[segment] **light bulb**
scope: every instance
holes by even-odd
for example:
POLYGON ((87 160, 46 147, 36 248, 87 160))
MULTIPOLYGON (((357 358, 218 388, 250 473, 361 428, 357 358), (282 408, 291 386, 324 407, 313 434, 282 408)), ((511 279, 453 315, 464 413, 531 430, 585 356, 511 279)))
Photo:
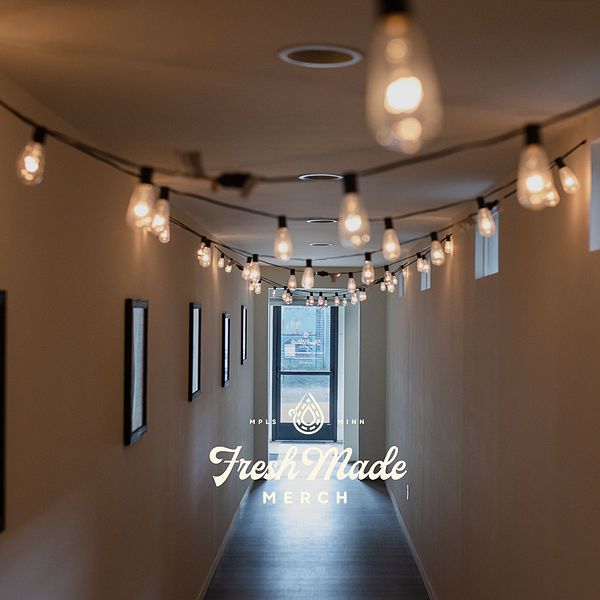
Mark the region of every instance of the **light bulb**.
POLYGON ((229 258, 225 267, 225 272, 227 273, 231 273, 233 268, 233 261, 230 259, 229 258))
POLYGON ((295 290, 297 287, 297 277, 296 279, 295 269, 290 269, 290 274, 287 285, 290 290, 295 290))
POLYGON ((478 207, 477 220, 478 231, 481 236, 487 238, 491 237, 495 234, 496 228, 495 220, 489 207, 484 201, 483 197, 478 197, 477 200, 478 207))
POLYGON ((248 279, 253 281, 257 284, 261 277, 261 272, 260 265, 258 261, 259 259, 257 254, 252 255, 252 260, 250 264, 249 271, 248 279))
POLYGON ((577 193, 581 187, 578 179, 574 173, 565 163, 563 159, 560 157, 554 161, 559 169, 559 176, 564 192, 571 195, 577 193))
POLYGON ((352 273, 349 273, 347 287, 348 292, 352 293, 356 291, 356 283, 352 273))
POLYGON ((163 231, 159 234, 158 238, 159 242, 165 244, 170 242, 170 226, 167 222, 167 225, 163 231))
POLYGON ((241 276, 243 280, 248 280, 250 275, 250 266, 252 261, 252 257, 247 257, 246 262, 244 266, 242 271, 241 276))
POLYGON ((301 282, 302 288, 307 289, 312 289, 314 286, 314 272, 312 266, 312 260, 308 259, 306 262, 306 266, 302 275, 301 282))
POLYGON ((346 296, 344 295, 342 299, 342 304, 344 307, 347 306, 348 302, 348 300, 346 296))
POLYGON ((394 228, 392 219, 388 217, 384 219, 385 229, 383 237, 382 250, 384 258, 389 261, 395 261, 401 256, 401 248, 399 240, 394 228))
MULTIPOLYGON (((272 290, 271 295, 272 298, 275 298, 277 294, 277 289, 275 286, 272 290)), ((282 295, 282 300, 285 299, 286 294, 285 291, 284 291, 282 295)))
POLYGON ((417 253, 416 267, 418 272, 423 272, 424 268, 423 269, 424 260, 420 253, 417 253))
POLYGON ((254 291, 256 295, 260 295, 262 291, 262 285, 261 281, 258 281, 255 285, 254 291))
POLYGON ((155 203, 150 229, 153 234, 158 236, 169 224, 170 213, 169 196, 169 187, 160 187, 159 199, 155 203))
POLYGON ((284 261, 290 260, 293 250, 293 246, 291 237, 288 229, 287 228, 286 217, 280 215, 279 220, 279 226, 274 245, 274 254, 277 259, 284 261))
POLYGON ((47 130, 42 127, 35 127, 33 133, 31 141, 25 147, 18 157, 16 165, 18 176, 25 185, 36 185, 41 183, 43 179, 45 166, 45 146, 44 146, 47 130))
POLYGON ((386 265, 384 268, 384 276, 383 281, 384 283, 388 283, 391 282, 392 278, 392 275, 390 271, 389 272, 389 267, 386 265))
POLYGON ((365 289, 363 288, 361 288, 358 294, 358 298, 361 303, 367 299, 367 293, 365 289))
POLYGON ((324 299, 321 291, 319 294, 319 296, 317 301, 317 305, 321 307, 324 306, 324 299))
POLYGON ((431 269, 431 266, 429 261, 427 257, 423 257, 422 261, 422 272, 426 273, 430 273, 431 269))
POLYGON ((309 298, 308 297, 308 302, 309 306, 314 306, 314 302, 315 304, 314 298, 312 293, 311 291, 309 298))
POLYGON ((396 288, 396 286, 392 283, 388 284, 387 285, 387 290, 390 294, 395 292, 396 288))
POLYGON ((453 241, 451 235, 448 235, 445 240, 443 245, 444 247, 444 252, 447 254, 451 255, 453 251, 453 241))
POLYGON ((351 300, 350 300, 352 305, 354 305, 358 303, 358 298, 356 292, 353 292, 351 295, 351 300))
POLYGON ((143 166, 140 172, 140 181, 135 187, 131 195, 126 216, 126 221, 133 230, 146 229, 152 224, 155 199, 155 189, 151 182, 152 176, 152 169, 143 166))
POLYGON ((337 292, 336 292, 334 296, 334 304, 335 306, 339 306, 340 304, 340 298, 337 292))
POLYGON ((383 0, 375 34, 371 46, 369 57, 367 88, 367 117, 370 128, 378 143, 391 149, 411 153, 419 151, 424 141, 436 136, 441 129, 442 111, 437 80, 425 37, 408 6, 407 0, 383 0))
POLYGON ((338 225, 338 234, 341 244, 346 247, 360 247, 366 244, 370 241, 370 225, 367 213, 362 204, 358 192, 356 175, 349 173, 344 176, 344 195, 341 204, 338 225))
POLYGON ((199 249, 198 254, 198 260, 202 268, 206 268, 210 267, 212 258, 211 241, 207 240, 203 248, 199 249))
POLYGON ((217 266, 219 269, 223 269, 225 266, 225 256, 222 252, 217 262, 217 266))
POLYGON ((253 280, 248 280, 248 291, 253 293, 256 286, 256 282, 252 281, 253 280))
POLYGON ((559 200, 558 193, 555 188, 548 158, 544 149, 541 145, 540 127, 536 125, 529 125, 525 128, 526 142, 520 156, 517 185, 517 199, 522 206, 531 210, 540 210, 548 206, 555 206, 559 200))
POLYGON ((437 233, 433 232, 431 236, 432 241, 430 251, 431 257, 431 261, 434 266, 442 266, 446 260, 446 256, 443 248, 441 244, 438 239, 437 233))
POLYGON ((382 291, 382 292, 386 290, 386 284, 383 280, 380 284, 380 291, 382 291))
POLYGON ((398 279, 396 275, 395 274, 392 278, 391 284, 395 286, 399 285, 398 284, 398 279))
POLYGON ((365 260, 363 268, 361 275, 361 280, 365 285, 369 285, 374 282, 375 278, 375 272, 371 258, 371 253, 365 253, 365 260))

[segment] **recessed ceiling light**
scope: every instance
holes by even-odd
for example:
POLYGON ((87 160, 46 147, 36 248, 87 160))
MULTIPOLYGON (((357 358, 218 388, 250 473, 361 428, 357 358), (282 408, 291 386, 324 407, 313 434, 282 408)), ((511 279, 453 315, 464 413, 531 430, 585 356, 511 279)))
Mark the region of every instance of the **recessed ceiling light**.
POLYGON ((333 218, 313 218, 311 219, 307 219, 306 222, 312 224, 322 224, 337 223, 338 221, 337 219, 333 218))
POLYGON ((338 174, 324 173, 308 173, 306 174, 301 174, 298 178, 303 181, 323 181, 340 180, 344 177, 338 174))
POLYGON ((332 243, 324 242, 313 242, 309 244, 309 245, 313 247, 329 247, 333 245, 332 243))
POLYGON ((362 60, 363 56, 361 52, 355 49, 340 46, 324 44, 308 44, 288 48, 281 50, 278 55, 281 60, 294 65, 311 68, 338 68, 350 66, 362 60))

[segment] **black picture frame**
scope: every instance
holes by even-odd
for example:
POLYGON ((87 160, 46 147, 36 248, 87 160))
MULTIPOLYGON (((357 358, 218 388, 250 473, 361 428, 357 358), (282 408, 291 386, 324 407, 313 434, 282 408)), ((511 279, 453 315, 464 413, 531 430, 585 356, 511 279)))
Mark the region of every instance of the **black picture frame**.
POLYGON ((124 418, 124 442, 126 446, 136 443, 147 431, 147 348, 148 326, 148 300, 128 299, 125 302, 125 337, 124 418))
POLYGON ((242 305, 241 308, 241 363, 243 366, 246 362, 248 357, 248 310, 246 305, 242 305))
POLYGON ((222 318, 222 371, 221 384, 223 388, 229 386, 231 379, 231 362, 230 358, 231 342, 231 315, 227 313, 223 313, 222 318))
POLYGON ((191 402, 199 398, 201 391, 201 341, 202 319, 202 307, 200 303, 191 302, 189 305, 189 364, 188 387, 188 400, 191 402))
POLYGON ((5 411, 5 387, 6 365, 6 291, 0 291, 0 532, 5 531, 5 494, 6 490, 5 485, 6 468, 5 461, 5 457, 6 449, 5 444, 6 440, 5 433, 6 422, 5 411))

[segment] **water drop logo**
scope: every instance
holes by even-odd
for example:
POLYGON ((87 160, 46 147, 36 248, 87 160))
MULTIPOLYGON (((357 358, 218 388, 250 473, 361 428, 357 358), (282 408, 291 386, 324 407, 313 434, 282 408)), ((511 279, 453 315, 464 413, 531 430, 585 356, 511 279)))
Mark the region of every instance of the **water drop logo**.
POLYGON ((314 434, 320 430, 324 423, 324 415, 319 405, 311 393, 307 392, 302 398, 295 408, 290 410, 289 414, 293 419, 293 424, 297 431, 305 435, 310 435, 314 434))

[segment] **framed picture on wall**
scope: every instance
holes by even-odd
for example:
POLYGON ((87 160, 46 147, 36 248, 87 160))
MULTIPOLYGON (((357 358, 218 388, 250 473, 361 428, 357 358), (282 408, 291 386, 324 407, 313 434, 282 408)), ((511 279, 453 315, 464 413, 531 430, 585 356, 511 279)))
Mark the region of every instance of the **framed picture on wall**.
POLYGON ((6 349, 6 291, 0 291, 0 531, 4 531, 5 527, 5 381, 6 349))
POLYGON ((230 370, 231 366, 230 359, 231 335, 231 317, 228 313, 223 313, 222 322, 222 387, 227 387, 230 382, 230 370))
POLYGON ((148 301, 142 300, 127 299, 125 303, 125 354, 124 441, 125 445, 131 445, 138 441, 147 431, 147 344, 148 322, 148 301))
POLYGON ((190 402, 196 399, 200 396, 201 388, 201 304, 197 303, 189 303, 189 374, 188 399, 190 402))
POLYGON ((241 364, 243 365, 247 361, 248 355, 248 330, 247 313, 248 313, 246 305, 242 305, 241 308, 241 364))

